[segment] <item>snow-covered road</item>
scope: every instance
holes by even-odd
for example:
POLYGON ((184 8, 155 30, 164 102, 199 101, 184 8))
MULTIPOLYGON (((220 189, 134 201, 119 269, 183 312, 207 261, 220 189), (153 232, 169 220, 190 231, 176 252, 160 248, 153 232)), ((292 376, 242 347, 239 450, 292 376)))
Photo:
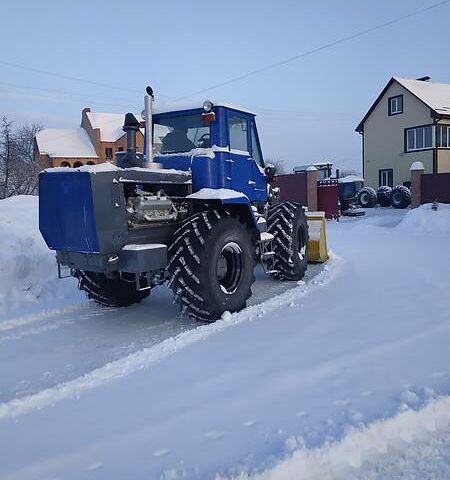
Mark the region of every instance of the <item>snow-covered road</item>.
MULTIPOLYGON (((178 307, 173 303, 171 290, 165 288, 156 288, 150 297, 140 304, 125 309, 104 308, 86 300, 83 295, 82 301, 73 305, 25 314, 21 316, 10 314, 0 324, 0 403, 5 403, 16 398, 20 398, 77 378, 112 362, 158 344, 183 332, 198 327, 199 323, 185 316, 180 316, 178 307)), ((291 282, 272 282, 259 267, 256 272, 257 280, 253 288, 254 294, 249 303, 254 306, 292 288, 291 282)), ((322 270, 322 266, 317 265, 308 270, 307 282, 311 280, 322 270)), ((70 281, 74 290, 76 286, 70 279, 61 281, 70 281)))
MULTIPOLYGON (((155 291, 149 300, 126 310, 102 309, 84 301, 82 297, 55 286, 55 299, 44 294, 39 300, 0 309, 0 478, 13 479, 210 478, 239 476, 244 470, 251 475, 266 471, 264 478, 294 478, 279 476, 277 470, 293 456, 316 451, 321 460, 330 442, 346 442, 354 429, 365 432, 365 426, 425 407, 429 402, 450 392, 450 331, 448 287, 450 212, 443 208, 438 212, 413 212, 398 226, 406 212, 376 209, 365 218, 329 223, 329 245, 335 253, 328 265, 311 269, 306 283, 296 286, 277 284, 259 274, 251 307, 211 325, 200 325, 179 316, 166 290, 155 291)), ((297 478, 394 478, 375 474, 390 461, 394 470, 401 449, 398 442, 390 442, 372 466, 363 462, 356 466, 342 458, 340 464, 315 477, 293 470, 297 478)), ((445 425, 440 437, 420 440, 430 445, 446 445, 445 425)), ((443 461, 439 467, 450 475, 450 462, 443 461)), ((29 291, 46 290, 31 284, 29 291)), ((448 407, 444 400, 440 415, 448 407)))

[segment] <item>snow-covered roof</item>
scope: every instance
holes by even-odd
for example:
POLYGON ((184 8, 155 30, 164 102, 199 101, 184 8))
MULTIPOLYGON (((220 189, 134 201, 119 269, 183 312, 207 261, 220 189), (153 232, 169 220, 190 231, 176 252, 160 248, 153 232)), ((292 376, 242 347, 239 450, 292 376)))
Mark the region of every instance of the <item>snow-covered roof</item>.
MULTIPOLYGON (((157 114, 162 113, 168 113, 176 111, 188 110, 195 109, 203 109, 203 102, 200 102, 180 102, 164 103, 160 105, 156 102, 153 109, 153 113, 157 114)), ((219 106, 228 108, 256 115, 256 113, 251 111, 248 109, 241 106, 236 105, 225 102, 222 102, 211 100, 214 106, 214 107, 219 106)))
POLYGON ((73 129, 44 129, 36 134, 36 140, 40 153, 49 155, 51 157, 74 158, 98 158, 96 152, 86 131, 82 128, 77 128, 73 129))
MULTIPOLYGON (((124 113, 109 113, 88 111, 86 114, 89 121, 93 129, 100 128, 100 140, 103 142, 114 142, 121 138, 125 133, 122 129, 124 123, 125 115, 124 113)), ((141 119, 140 115, 134 114, 139 122, 141 119)), ((143 128, 140 132, 144 133, 143 128)))
POLYGON ((396 81, 425 103, 427 105, 438 113, 445 114, 450 114, 450 84, 437 83, 429 81, 416 80, 394 77, 396 81))
POLYGON ((125 115, 116 113, 102 113, 90 111, 86 113, 88 119, 93 129, 100 128, 100 140, 107 142, 115 142, 126 133, 122 130, 125 115))
POLYGON ((450 84, 446 84, 422 80, 409 79, 398 77, 392 77, 377 98, 356 128, 357 132, 362 133, 363 129, 364 123, 381 100, 394 81, 407 90, 431 109, 438 115, 450 115, 450 84))
POLYGON ((360 182, 364 182, 364 178, 361 177, 357 175, 355 175, 351 174, 353 175, 348 175, 344 177, 340 177, 338 180, 339 183, 350 183, 358 181, 360 182))

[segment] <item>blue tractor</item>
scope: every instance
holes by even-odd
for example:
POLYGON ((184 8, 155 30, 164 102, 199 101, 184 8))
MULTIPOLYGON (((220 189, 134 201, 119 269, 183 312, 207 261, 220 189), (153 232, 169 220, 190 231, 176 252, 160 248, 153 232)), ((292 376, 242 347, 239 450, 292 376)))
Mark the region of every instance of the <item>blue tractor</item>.
POLYGON ((308 229, 303 206, 292 202, 280 203, 277 189, 270 186, 270 180, 275 174, 273 166, 264 164, 254 114, 236 107, 205 102, 203 107, 152 113, 153 92, 148 86, 145 100, 146 148, 143 154, 136 152, 136 135, 141 123, 129 112, 125 117, 123 129, 127 134, 127 151, 116 154, 116 165, 108 164, 71 168, 48 169, 40 173, 39 218, 40 230, 49 248, 55 250, 60 278, 62 267, 67 267, 89 297, 103 305, 119 307, 131 305, 147 297, 155 286, 166 284, 172 289, 177 303, 191 316, 203 321, 215 321, 226 311, 235 312, 245 307, 253 285, 255 263, 260 262, 267 273, 279 280, 301 280, 307 268, 308 229))

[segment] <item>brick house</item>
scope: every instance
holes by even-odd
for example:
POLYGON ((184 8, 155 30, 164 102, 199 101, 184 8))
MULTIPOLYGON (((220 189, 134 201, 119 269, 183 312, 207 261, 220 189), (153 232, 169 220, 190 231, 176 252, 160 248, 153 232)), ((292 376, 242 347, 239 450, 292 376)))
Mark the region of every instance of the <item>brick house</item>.
MULTIPOLYGON (((54 167, 78 167, 84 165, 92 165, 108 161, 113 161, 115 152, 126 150, 126 136, 122 129, 124 114, 92 112, 90 108, 83 109, 80 127, 72 129, 45 129, 37 133, 35 140, 34 151, 35 159, 39 161, 43 168, 54 167)), ((137 150, 142 152, 144 145, 144 136, 141 130, 136 137, 137 150)))

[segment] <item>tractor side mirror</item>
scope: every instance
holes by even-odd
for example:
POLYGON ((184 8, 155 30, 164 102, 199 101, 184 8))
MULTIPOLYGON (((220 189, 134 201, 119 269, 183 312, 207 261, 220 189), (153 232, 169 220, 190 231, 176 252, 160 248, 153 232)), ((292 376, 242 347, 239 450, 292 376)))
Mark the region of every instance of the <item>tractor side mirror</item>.
POLYGON ((272 164, 268 163, 270 164, 267 164, 264 170, 265 174, 269 181, 273 180, 276 174, 276 167, 272 164))

